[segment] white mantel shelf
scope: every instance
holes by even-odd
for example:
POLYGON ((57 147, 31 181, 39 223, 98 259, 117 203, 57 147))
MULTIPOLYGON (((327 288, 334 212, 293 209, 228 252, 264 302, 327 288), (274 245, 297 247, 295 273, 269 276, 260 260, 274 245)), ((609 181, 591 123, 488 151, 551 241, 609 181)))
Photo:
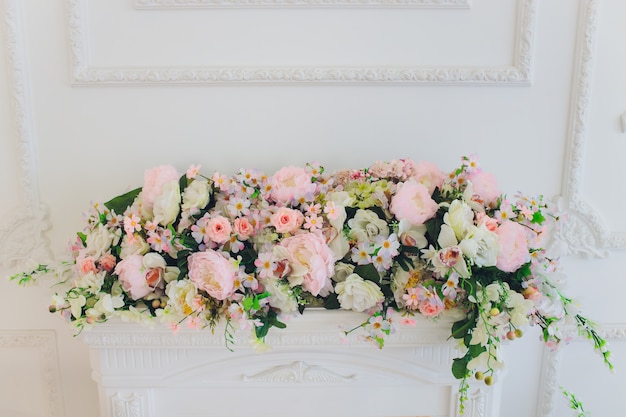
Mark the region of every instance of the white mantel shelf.
MULTIPOLYGON (((398 325, 398 331, 387 338, 382 350, 357 338, 358 331, 343 343, 338 326, 350 329, 367 319, 367 315, 343 311, 307 310, 304 314, 287 321, 287 329, 271 329, 266 339, 269 350, 260 354, 248 344, 249 331, 238 331, 233 353, 224 346, 223 327, 218 327, 213 335, 209 329, 201 330, 180 329, 176 336, 165 326, 150 328, 136 324, 120 322, 103 324, 83 333, 82 338, 90 349, 94 380, 98 383, 102 417, 360 417, 401 417, 411 416, 452 417, 458 415, 458 381, 451 375, 450 366, 453 358, 458 355, 453 342, 448 340, 452 319, 443 319, 436 323, 416 316, 416 327, 398 325)), ((486 387, 482 384, 471 388, 464 417, 497 417, 500 409, 500 385, 486 387)))

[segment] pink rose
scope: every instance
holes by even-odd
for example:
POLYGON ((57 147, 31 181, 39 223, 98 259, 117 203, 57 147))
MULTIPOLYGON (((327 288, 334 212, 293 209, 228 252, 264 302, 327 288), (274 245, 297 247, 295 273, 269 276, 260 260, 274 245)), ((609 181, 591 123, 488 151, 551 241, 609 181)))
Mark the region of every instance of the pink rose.
POLYGON ((85 256, 81 254, 76 259, 76 264, 78 268, 79 274, 83 275, 90 272, 97 273, 97 268, 93 257, 89 256, 85 256))
POLYGON ((210 240, 219 244, 223 244, 229 240, 232 228, 228 219, 222 216, 217 216, 208 220, 206 226, 206 232, 210 240))
POLYGON ((427 188, 429 193, 432 194, 436 188, 441 188, 444 180, 444 175, 436 164, 429 162, 422 161, 416 164, 413 168, 413 178, 418 182, 422 184, 427 188))
POLYGON ((312 182, 312 175, 302 168, 291 166, 280 169, 274 174, 271 180, 272 188, 270 192, 270 196, 277 204, 288 204, 292 202, 315 192, 317 186, 312 182))
POLYGON ((435 296, 424 301, 420 303, 418 307, 421 314, 427 317, 434 317, 438 315, 445 309, 445 306, 441 299, 436 295, 435 296))
POLYGON ((432 198, 426 186, 412 179, 399 185, 395 195, 391 198, 390 210, 398 220, 406 219, 410 224, 417 225, 423 224, 429 219, 435 216, 438 210, 438 204, 432 198))
POLYGON ((288 254, 289 272, 287 278, 292 286, 301 284, 305 290, 316 296, 320 294, 324 296, 328 295, 332 290, 332 283, 330 278, 334 273, 334 266, 335 260, 332 251, 326 244, 323 238, 315 234, 309 233, 303 233, 283 240, 279 245, 287 250, 288 254))
POLYGON ((135 254, 127 257, 116 265, 115 269, 115 273, 124 290, 128 293, 133 300, 137 300, 146 296, 154 291, 155 286, 151 286, 147 279, 148 273, 151 273, 151 278, 152 284, 154 284, 152 269, 146 268, 144 265, 144 255, 135 254))
POLYGON ((108 253, 104 255, 98 260, 98 263, 99 267, 108 272, 112 271, 116 264, 116 259, 112 254, 108 253))
POLYGON ((275 227, 277 232, 282 233, 289 233, 294 232, 299 229, 302 225, 304 221, 304 215, 300 211, 292 209, 285 207, 280 207, 271 217, 271 224, 275 227))
POLYGON ((507 220, 495 231, 498 237, 500 248, 496 263, 496 267, 505 272, 514 272, 518 269, 530 259, 530 254, 528 248, 526 236, 526 231, 525 227, 513 221, 507 220))
POLYGON ((164 185, 172 181, 178 181, 180 176, 176 169, 172 166, 166 165, 156 167, 145 171, 144 178, 144 184, 142 190, 142 199, 144 207, 151 212, 153 208, 154 202, 162 193, 164 185))
POLYGON ((496 203, 500 196, 500 192, 497 185, 497 181, 494 175, 480 170, 475 170, 468 174, 468 179, 472 185, 473 193, 478 196, 479 200, 481 200, 484 205, 491 206, 496 203))
POLYGON ((250 221, 246 217, 242 217, 234 220, 233 225, 235 232, 241 240, 245 240, 255 233, 254 227, 250 221))
POLYGON ((236 266, 228 259, 218 252, 211 250, 194 253, 188 257, 189 275, 190 279, 198 288, 206 292, 212 297, 218 300, 224 300, 231 296, 235 290, 234 284, 238 270, 236 266))

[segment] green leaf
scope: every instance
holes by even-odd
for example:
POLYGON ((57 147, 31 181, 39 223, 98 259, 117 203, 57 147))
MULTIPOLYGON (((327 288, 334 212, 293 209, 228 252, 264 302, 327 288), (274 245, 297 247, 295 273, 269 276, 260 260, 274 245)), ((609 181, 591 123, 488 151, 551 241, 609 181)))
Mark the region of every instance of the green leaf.
POLYGON ((468 372, 467 369, 467 365, 470 359, 469 355, 465 355, 464 357, 460 358, 454 358, 453 363, 451 368, 453 376, 458 379, 464 379, 468 372))
POLYGON ((475 311, 471 310, 467 315, 465 319, 457 321, 452 325, 451 332, 451 337, 457 339, 463 339, 469 332, 473 327, 475 323, 475 311))
POLYGON ((533 219, 532 217, 531 223, 542 224, 545 220, 545 218, 541 212, 542 211, 538 211, 533 214, 533 219))
POLYGON ((470 345, 468 350, 468 354, 473 358, 477 357, 482 353, 486 351, 485 347, 479 344, 475 345, 470 345))
POLYGON ((190 182, 187 178, 186 174, 184 174, 180 177, 179 182, 179 189, 181 194, 183 193, 186 188, 190 183, 190 182))
POLYGON ((340 308, 340 304, 338 300, 338 297, 336 293, 331 293, 324 301, 324 307, 331 310, 340 308))
POLYGON ((87 238, 86 234, 85 234, 81 232, 77 232, 77 235, 81 241, 84 247, 85 246, 86 248, 86 238, 87 238))
POLYGON ((242 307, 243 307, 245 311, 249 311, 252 306, 253 306, 254 302, 254 298, 252 297, 247 297, 242 300, 242 307))
POLYGON ((126 210, 132 204, 139 193, 140 193, 142 189, 141 187, 121 195, 114 198, 103 204, 109 209, 113 211, 117 214, 123 214, 126 210))
POLYGON ((437 242, 437 241, 441 227, 443 224, 443 216, 444 210, 440 209, 435 217, 425 222, 425 225, 427 229, 427 234, 431 242, 437 242))
POLYGON ((255 334, 258 339, 263 339, 268 333, 270 327, 269 323, 264 323, 263 326, 257 327, 255 329, 255 334))
POLYGON ((381 278, 380 275, 376 269, 373 264, 368 264, 364 265, 359 265, 355 267, 354 272, 355 273, 365 280, 368 280, 377 283, 377 284, 381 282, 381 278))

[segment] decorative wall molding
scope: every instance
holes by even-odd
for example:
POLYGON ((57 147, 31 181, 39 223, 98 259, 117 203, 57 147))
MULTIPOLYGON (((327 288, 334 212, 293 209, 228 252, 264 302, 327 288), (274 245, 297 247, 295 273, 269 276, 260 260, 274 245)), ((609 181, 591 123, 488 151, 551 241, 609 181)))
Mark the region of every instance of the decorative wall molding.
MULTIPOLYGON (((563 347, 557 350, 552 350, 547 347, 543 347, 542 371, 539 383, 537 417, 557 417, 555 414, 555 406, 557 398, 561 394, 560 383, 558 379, 559 371, 563 353, 563 347)), ((614 340, 626 340, 626 323, 615 323, 598 326, 598 331, 599 335, 609 341, 614 340)), ((572 340, 575 342, 589 342, 585 338, 579 337, 572 340)))
POLYGON ((28 260, 36 257, 44 262, 52 258, 51 253, 45 232, 50 228, 47 206, 40 201, 39 195, 36 146, 29 82, 29 76, 20 6, 21 2, 16 0, 5 0, 4 5, 4 31, 5 35, 11 100, 14 114, 14 138, 19 154, 20 172, 16 173, 21 203, 7 215, 7 220, 0 224, 0 252, 4 255, 0 259, 0 266, 15 267, 26 265, 28 260))
POLYGON ((350 375, 344 376, 334 372, 324 367, 316 365, 311 365, 302 361, 297 361, 290 364, 275 366, 251 375, 242 375, 242 381, 247 382, 260 382, 283 383, 309 384, 332 383, 346 383, 353 382, 357 379, 357 375, 350 375))
POLYGON ((586 142, 588 116, 591 100, 594 54, 597 33, 599 6, 599 0, 581 0, 580 4, 575 69, 572 87, 572 95, 569 119, 568 142, 566 153, 564 180, 560 205, 569 213, 570 220, 559 234, 558 239, 566 243, 569 254, 596 257, 608 257, 608 249, 626 249, 626 233, 611 232, 597 211, 581 195, 584 170, 584 154, 586 142))
POLYGON ((35 349, 37 353, 41 369, 40 377, 46 399, 46 417, 65 417, 62 395, 60 375, 56 345, 56 339, 54 331, 45 331, 0 331, 0 350, 5 349, 35 349))
POLYGON ((135 7, 138 9, 202 9, 209 8, 276 7, 335 7, 366 8, 370 7, 377 8, 470 8, 470 0, 135 0, 135 7))
POLYGON ((86 0, 68 0, 69 10, 69 36, 72 59, 72 84, 76 86, 135 85, 196 85, 231 84, 366 84, 449 85, 476 85, 491 84, 530 85, 532 76, 537 0, 518 0, 516 48, 512 65, 475 67, 465 66, 418 66, 414 67, 402 66, 385 67, 381 66, 325 66, 321 67, 299 66, 237 67, 211 66, 201 67, 185 66, 144 68, 128 67, 95 67, 90 64, 87 34, 86 0))

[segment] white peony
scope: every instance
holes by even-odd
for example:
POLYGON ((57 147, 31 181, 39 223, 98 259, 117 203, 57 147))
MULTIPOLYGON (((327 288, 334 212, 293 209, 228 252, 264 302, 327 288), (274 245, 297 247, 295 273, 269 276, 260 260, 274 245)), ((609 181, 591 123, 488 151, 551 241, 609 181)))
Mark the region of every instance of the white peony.
POLYGON ((180 211, 180 201, 181 197, 180 193, 180 189, 178 181, 171 181, 163 185, 162 192, 154 201, 153 212, 155 222, 165 226, 174 222, 180 211))
POLYGON ((86 239, 86 254, 91 256, 95 259, 99 259, 103 255, 108 252, 111 246, 116 245, 119 241, 119 234, 111 231, 109 228, 99 223, 95 228, 88 233, 86 239))
POLYGON ((375 306, 384 300, 384 296, 379 287, 374 282, 365 280, 356 274, 352 274, 343 281, 338 283, 335 288, 342 309, 353 310, 358 312, 362 312, 375 306))
POLYGON ((400 242, 404 245, 409 246, 420 248, 425 248, 428 243, 425 234, 427 230, 425 225, 417 225, 413 224, 405 219, 401 219, 398 224, 398 234, 400 242))

